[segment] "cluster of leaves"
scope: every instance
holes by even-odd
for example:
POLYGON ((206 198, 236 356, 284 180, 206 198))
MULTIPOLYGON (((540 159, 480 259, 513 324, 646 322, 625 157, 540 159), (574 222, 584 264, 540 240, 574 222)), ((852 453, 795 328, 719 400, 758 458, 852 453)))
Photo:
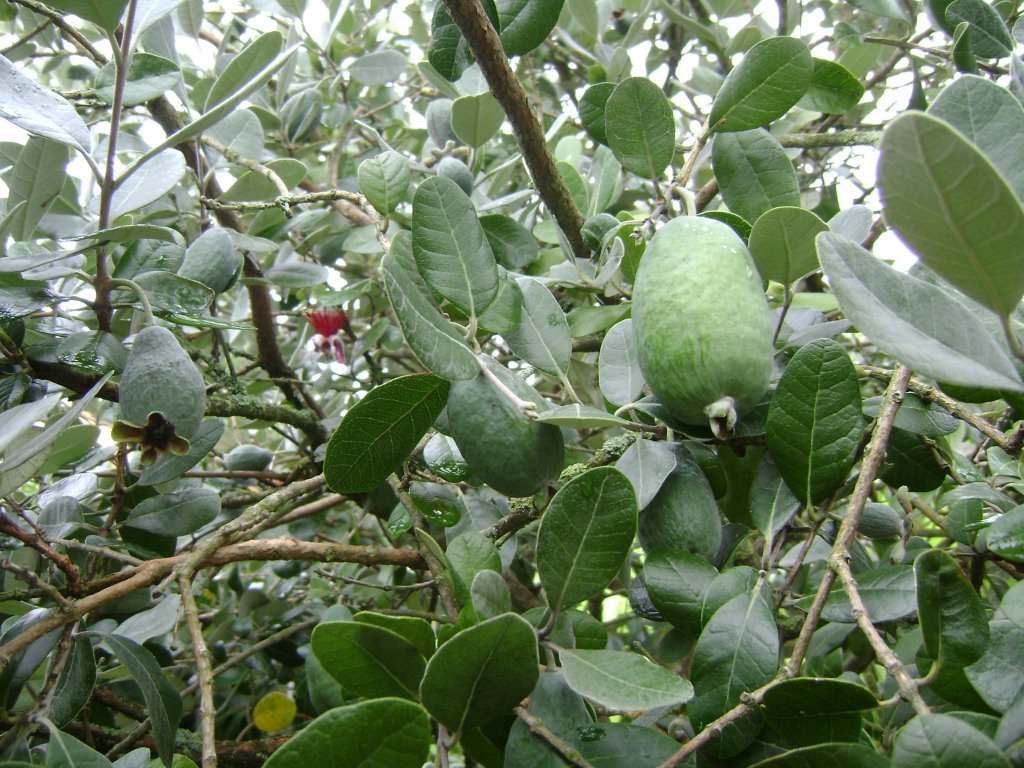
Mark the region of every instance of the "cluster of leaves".
MULTIPOLYGON (((920 12, 890 0, 749 4, 726 0, 443 0, 431 8, 394 0, 280 0, 237 15, 193 0, 10 0, 0 68, 0 115, 20 132, 0 147, 6 194, 0 244, 0 765, 96 766, 193 765, 509 766, 1024 766, 1024 500, 1021 299, 1024 294, 1024 61, 1016 55, 1024 23, 984 0, 928 1, 920 12), (632 285, 651 233, 676 215, 724 221, 746 243, 774 314, 775 373, 769 391, 729 432, 678 422, 648 391, 631 317, 632 285), (920 259, 906 272, 870 251, 896 238, 920 259)), ((706 307, 707 324, 727 327, 734 315, 726 297, 706 307)))

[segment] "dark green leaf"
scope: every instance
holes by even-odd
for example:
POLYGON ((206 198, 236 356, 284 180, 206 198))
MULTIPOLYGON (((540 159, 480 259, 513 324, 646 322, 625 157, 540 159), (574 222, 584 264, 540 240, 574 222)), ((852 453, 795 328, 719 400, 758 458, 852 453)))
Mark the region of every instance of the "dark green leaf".
POLYGON ((712 145, 712 160, 723 198, 731 211, 749 222, 753 222, 770 209, 781 206, 800 207, 799 185, 792 163, 777 140, 763 128, 735 133, 717 134, 712 145))
POLYGON ((768 690, 763 701, 765 717, 772 729, 782 737, 788 746, 799 747, 828 742, 855 742, 859 740, 861 729, 861 713, 876 708, 879 702, 870 690, 861 685, 844 680, 813 678, 797 678, 784 681, 768 690))
POLYGON ((599 592, 615 577, 626 557, 636 532, 637 509, 635 492, 628 479, 614 467, 596 467, 575 478, 561 488, 551 501, 544 515, 537 542, 537 565, 550 607, 557 612, 599 592))
POLYGON ((630 723, 612 722, 603 722, 587 729, 585 733, 588 738, 581 739, 580 750, 582 754, 594 768, 623 768, 627 766, 648 765, 659 765, 673 755, 681 747, 678 742, 657 730, 630 723))
POLYGON ((772 122, 782 116, 801 99, 810 84, 813 70, 813 60, 807 45, 796 38, 781 36, 768 38, 756 44, 746 52, 742 61, 729 73, 715 98, 709 118, 710 127, 719 132, 734 132, 751 130, 772 122))
POLYGON ((529 230, 510 217, 498 214, 481 216, 480 221, 495 258, 500 265, 510 270, 520 270, 539 258, 539 251, 537 241, 529 230))
MULTIPOLYGON (((13 655, 0 673, 0 706, 9 711, 15 705, 24 686, 57 643, 60 633, 60 629, 49 632, 30 643, 27 647, 13 655)), ((34 608, 8 623, 0 636, 0 646, 8 643, 46 618, 48 611, 42 608, 34 608)))
POLYGON ((993 6, 983 0, 955 0, 946 7, 945 16, 947 21, 953 28, 965 22, 969 25, 967 33, 973 53, 981 58, 1000 58, 1010 55, 1014 48, 1014 42, 1006 25, 999 13, 993 6))
POLYGON ((889 768, 890 764, 887 758, 880 755, 873 748, 860 744, 838 743, 836 744, 822 744, 789 751, 756 763, 750 768, 889 768))
POLYGON ((426 662, 417 647, 400 635, 390 629, 358 621, 330 621, 317 624, 311 636, 311 648, 325 670, 336 679, 345 691, 361 697, 374 698, 393 696, 410 699, 416 699, 426 662))
POLYGON ((841 64, 830 60, 814 58, 813 63, 813 70, 810 82, 806 92, 799 102, 800 107, 829 114, 843 114, 856 106, 864 95, 865 87, 861 81, 841 64))
POLYGON ((503 614, 513 612, 510 591, 499 571, 501 564, 499 556, 498 569, 494 570, 482 570, 475 575, 470 586, 470 600, 474 610, 479 617, 483 619, 491 618, 503 614))
POLYGON ((766 546, 770 547, 776 536, 789 522, 800 507, 800 502, 785 482, 774 461, 771 454, 765 454, 758 468, 750 493, 750 512, 755 523, 768 542, 766 546))
POLYGON ((596 141, 604 145, 608 144, 605 118, 607 102, 615 89, 615 83, 603 82, 591 86, 586 90, 580 100, 578 108, 581 123, 586 131, 596 141))
POLYGON ((324 472, 327 483, 336 493, 366 492, 380 485, 411 453, 443 409, 447 400, 449 385, 447 381, 428 374, 413 374, 393 379, 375 388, 347 412, 329 441, 324 461, 324 472))
POLYGON ((8 231, 15 241, 28 240, 35 230, 38 223, 56 201, 67 177, 65 171, 69 156, 67 145, 47 138, 33 136, 28 139, 15 164, 5 179, 9 189, 6 210, 14 213, 8 222, 8 231), (24 202, 23 206, 15 212, 15 207, 24 202))
POLYGON ((989 642, 985 653, 979 661, 965 669, 968 680, 988 706, 999 712, 1007 711, 1024 688, 1024 660, 1019 651, 1024 645, 1024 630, 1008 619, 997 618, 989 623, 989 642))
POLYGON ((861 410, 861 397, 857 373, 845 349, 831 339, 818 339, 802 347, 789 363, 772 398, 767 421, 767 442, 781 475, 803 504, 817 504, 835 491, 845 479, 855 460, 864 426, 861 410))
POLYGON ((358 178, 361 192, 378 212, 385 215, 395 210, 398 204, 406 199, 411 179, 409 164, 399 152, 387 151, 365 161, 358 167, 358 178))
POLYGON ((599 386, 606 399, 614 405, 619 406, 634 402, 641 394, 645 381, 639 365, 635 336, 632 329, 632 319, 626 319, 621 321, 608 330, 602 342, 599 355, 599 386))
POLYGON ((693 688, 690 683, 639 654, 609 650, 574 650, 562 649, 559 656, 566 681, 573 690, 600 705, 616 710, 634 711, 684 703, 693 697, 693 688))
POLYGON ((46 768, 113 768, 112 762, 101 753, 70 735, 59 730, 52 723, 47 723, 50 733, 50 738, 46 752, 46 768))
POLYGON ((266 768, 307 768, 318 765, 342 765, 353 768, 420 768, 427 759, 432 738, 428 715, 419 705, 402 699, 382 698, 330 710, 312 721, 275 752, 265 764, 266 768))
MULTIPOLYGON (((160 97, 167 91, 172 89, 181 79, 181 72, 174 62, 160 56, 142 52, 137 52, 132 56, 124 87, 122 105, 127 106, 134 106, 160 97)), ((113 102, 116 73, 114 63, 110 62, 99 70, 95 77, 95 87, 97 96, 108 104, 113 102)))
POLYGON ((572 348, 569 326, 561 307, 548 289, 532 278, 523 277, 516 279, 523 296, 523 309, 519 326, 514 332, 504 335, 509 347, 520 357, 541 371, 556 376, 567 374, 572 348))
POLYGON ((801 208, 785 206, 770 209, 756 219, 749 236, 748 247, 762 278, 775 281, 787 286, 819 268, 815 239, 818 234, 829 230, 829 226, 811 212, 801 208))
POLYGON ((1018 562, 1024 562, 1024 505, 1015 508, 1005 513, 992 524, 986 531, 986 542, 989 549, 1004 558, 1018 562))
POLYGON ((361 611, 353 616, 354 621, 381 627, 401 636, 414 645, 424 658, 429 658, 436 648, 436 639, 430 623, 418 617, 381 614, 370 611, 361 611))
POLYGON ((671 104, 660 87, 645 77, 630 77, 617 84, 605 103, 605 127, 607 142, 618 160, 626 170, 645 178, 658 178, 672 161, 675 150, 675 124, 671 104))
POLYGON ((74 719, 91 697, 96 681, 96 666, 91 643, 85 638, 75 638, 70 653, 56 685, 53 701, 49 715, 51 720, 58 726, 62 726, 74 719))
POLYGON ((983 386, 1021 391, 1024 385, 1008 355, 967 308, 942 289, 889 267, 859 245, 840 236, 825 232, 818 239, 819 257, 844 313, 860 331, 886 352, 923 374, 932 376, 941 381, 968 386, 983 386))
POLYGON ((140 503, 132 509, 125 523, 131 527, 166 536, 182 536, 193 533, 214 520, 221 510, 220 496, 215 490, 205 487, 195 487, 152 497, 140 503))
POLYGON ((975 300, 1003 316, 1010 315, 1024 294, 1024 272, 1019 259, 1019 244, 1024 238, 1024 209, 1011 188, 985 155, 953 128, 937 118, 918 112, 907 112, 890 122, 882 136, 878 174, 887 221, 927 266, 975 300))
POLYGON ((505 335, 509 334, 518 329, 522 321, 523 305, 523 294, 516 279, 503 267, 499 265, 498 270, 499 277, 497 294, 488 307, 479 317, 479 323, 481 328, 505 335))
POLYGON ((427 52, 429 62, 443 78, 451 82, 457 81, 464 71, 474 63, 469 47, 455 23, 451 18, 444 4, 439 2, 435 7, 431 25, 431 34, 427 52))
POLYGON ((497 0, 498 28, 501 40, 507 56, 520 56, 530 52, 541 45, 557 24, 565 0, 497 0))
POLYGON ((622 455, 616 463, 616 468, 629 479, 637 495, 639 509, 645 509, 655 497, 663 484, 676 465, 676 457, 671 444, 663 441, 645 440, 641 438, 636 440, 622 455))
POLYGON ((697 637, 702 627, 701 615, 705 595, 718 574, 715 568, 704 559, 686 552, 655 551, 649 554, 644 564, 643 574, 649 596, 658 610, 672 625, 691 637, 697 637))
MULTIPOLYGON (((858 590, 872 622, 879 623, 892 622, 914 614, 917 608, 917 600, 914 573, 912 567, 892 565, 857 574, 858 590)), ((829 622, 852 623, 856 621, 849 599, 844 591, 836 587, 829 596, 821 616, 829 622)), ((806 605, 802 599, 800 606, 806 605)))
POLYGON ((930 657, 945 665, 965 667, 980 659, 988 645, 989 629, 984 605, 974 588, 963 575, 956 560, 942 550, 932 549, 918 556, 914 564, 917 592, 918 614, 925 649, 930 657))
POLYGON ((1010 764, 994 742, 988 737, 961 719, 946 714, 930 713, 915 717, 897 735, 893 748, 891 764, 893 768, 942 768, 959 765, 977 768, 1009 768, 1010 764))
MULTIPOLYGON (((236 202, 274 199, 281 194, 279 187, 264 174, 253 170, 247 170, 217 199, 222 202, 236 202)), ((298 185, 306 176, 308 170, 302 162, 292 158, 279 158, 267 161, 266 166, 277 175, 285 186, 290 189, 298 185)))
POLYGON ((456 734, 480 725, 508 712, 530 693, 539 677, 536 635, 532 626, 523 618, 514 614, 506 614, 482 622, 459 633, 439 647, 429 662, 420 689, 421 698, 426 709, 452 732, 456 734))
MULTIPOLYGON (((540 719, 548 729, 570 744, 577 744, 579 731, 592 725, 593 720, 584 700, 567 685, 561 669, 555 668, 541 672, 534 690, 530 693, 528 710, 530 714, 540 719)), ((504 758, 507 766, 529 766, 533 768, 562 768, 565 764, 540 737, 532 734, 524 721, 518 719, 509 732, 504 758)))
POLYGON ((450 540, 445 552, 457 598, 464 604, 470 601, 470 589, 477 575, 486 570, 499 574, 502 569, 501 559, 497 549, 493 542, 477 531, 473 530, 462 533, 450 540))
POLYGON ((471 201, 455 182, 443 177, 433 177, 421 183, 413 197, 412 244, 415 261, 425 281, 462 311, 472 317, 483 311, 496 295, 498 287, 497 266, 471 201))
POLYGON ((281 33, 275 30, 261 35, 243 48, 228 64, 217 78, 206 97, 204 111, 209 112, 211 108, 225 101, 238 92, 251 81, 278 56, 282 49, 284 39, 281 33))

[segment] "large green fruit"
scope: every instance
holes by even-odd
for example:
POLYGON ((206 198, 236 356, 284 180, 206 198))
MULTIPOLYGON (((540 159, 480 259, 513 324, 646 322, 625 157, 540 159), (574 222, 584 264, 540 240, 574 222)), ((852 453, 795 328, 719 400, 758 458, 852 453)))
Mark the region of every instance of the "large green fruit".
MULTIPOLYGON (((564 445, 560 428, 553 425, 537 423, 521 414, 507 396, 498 390, 488 378, 481 374, 474 379, 454 382, 451 386, 447 407, 451 435, 469 467, 477 477, 499 492, 512 497, 531 496, 557 477, 561 471, 564 457, 564 445)), ((486 362, 490 369, 505 386, 521 399, 536 403, 540 411, 549 406, 537 391, 502 366, 491 362, 486 362)))
POLYGON ((649 242, 634 283, 632 316, 640 366, 653 393, 672 416, 687 424, 710 424, 719 434, 730 432, 738 416, 757 405, 768 388, 773 366, 773 329, 760 278, 743 242, 727 224, 703 218, 680 217, 664 225, 649 242))
POLYGON ((235 248, 232 239, 224 229, 212 228, 200 235, 187 249, 182 263, 178 270, 179 275, 205 284, 217 293, 222 293, 233 285, 241 272, 243 264, 243 256, 235 248))
POLYGON ((122 418, 131 424, 146 425, 150 413, 159 411, 167 421, 174 423, 176 435, 189 439, 202 421, 206 408, 205 384, 201 374, 171 331, 159 326, 149 326, 137 333, 120 381, 119 396, 122 418))

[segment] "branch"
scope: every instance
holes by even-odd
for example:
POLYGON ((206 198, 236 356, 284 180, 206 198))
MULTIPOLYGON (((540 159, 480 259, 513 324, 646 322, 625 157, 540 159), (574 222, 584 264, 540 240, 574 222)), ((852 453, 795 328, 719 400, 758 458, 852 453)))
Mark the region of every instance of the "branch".
POLYGON ((515 708, 516 714, 527 726, 531 733, 537 736, 553 749, 563 759, 571 766, 575 768, 594 768, 592 764, 583 757, 579 751, 561 739, 545 725, 541 719, 531 714, 522 705, 515 708))
POLYGON ((198 607, 194 598, 192 580, 183 574, 179 579, 179 588, 182 601, 182 607, 191 638, 196 666, 196 682, 200 691, 199 714, 202 748, 202 768, 217 768, 217 753, 215 739, 215 729, 216 707, 214 697, 214 677, 210 653, 203 636, 198 607))
POLYGON ((525 90, 513 71, 504 51, 500 38, 480 4, 479 0, 443 0, 450 16, 460 30, 488 83, 491 92, 501 105, 512 126, 535 187, 571 246, 572 253, 578 258, 589 258, 591 253, 583 241, 581 231, 584 220, 556 167, 555 160, 547 145, 543 127, 530 105, 525 90))

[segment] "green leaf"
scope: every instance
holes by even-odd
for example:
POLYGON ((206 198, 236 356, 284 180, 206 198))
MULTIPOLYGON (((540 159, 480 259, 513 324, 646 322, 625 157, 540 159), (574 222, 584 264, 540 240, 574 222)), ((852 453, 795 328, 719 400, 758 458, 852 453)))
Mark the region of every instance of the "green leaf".
POLYGON ((858 78, 841 64, 830 60, 814 58, 812 76, 806 92, 798 103, 800 107, 828 114, 843 114, 854 108, 864 95, 865 87, 858 78))
POLYGON ((94 690, 97 674, 96 665, 92 646, 88 639, 75 637, 70 653, 56 685, 52 704, 49 715, 51 720, 59 727, 73 720, 90 699, 94 690))
POLYGON ((313 630, 310 641, 312 650, 324 669, 335 678, 345 691, 360 697, 375 698, 391 696, 410 699, 417 699, 418 687, 424 673, 426 662, 417 647, 400 635, 386 628, 358 621, 328 621, 319 623, 313 630))
POLYGON ((549 605, 556 613, 599 592, 616 576, 626 557, 636 532, 637 510, 636 499, 631 483, 622 473, 612 467, 597 467, 578 476, 562 486, 551 501, 543 517, 537 541, 537 566, 549 605))
POLYGON ((46 768, 113 768, 113 764, 103 754, 98 752, 69 734, 62 732, 52 722, 45 722, 50 732, 50 738, 46 752, 46 768))
POLYGON ((658 178, 671 163, 675 152, 675 123, 671 104, 661 88, 646 77, 630 77, 617 84, 605 103, 605 129, 608 145, 625 169, 639 176, 651 179, 658 178))
POLYGON ((942 289, 889 267, 858 244, 837 235, 825 232, 818 239, 819 258, 843 312, 861 332, 884 351, 920 373, 947 383, 1023 391, 1024 384, 1008 355, 967 307, 942 289))
MULTIPOLYGON (((132 57, 126 77, 122 100, 123 106, 135 106, 162 96, 165 92, 174 88, 181 79, 181 71, 175 63, 163 57, 137 51, 132 57)), ((116 75, 114 62, 108 62, 95 74, 95 85, 96 95, 108 104, 113 102, 116 75)))
POLYGON ((284 288, 291 289, 311 288, 325 283, 328 275, 327 269, 322 265, 314 263, 296 260, 288 260, 276 264, 264 272, 264 277, 269 281, 284 288))
MULTIPOLYGON (((584 700, 567 685, 561 668, 546 668, 539 676, 536 686, 529 696, 528 712, 543 722, 547 728, 568 743, 579 748, 579 730, 592 727, 593 719, 584 700)), ((533 768, 563 768, 565 762, 557 757, 543 739, 532 733, 524 721, 517 718, 509 732, 504 755, 505 766, 529 766, 533 768)))
MULTIPOLYGON (((701 634, 694 651, 691 666, 691 679, 697 696, 688 704, 688 713, 696 732, 700 732, 711 722, 740 703, 743 694, 756 689, 775 677, 779 662, 779 640, 773 612, 759 590, 737 595, 715 612, 701 634)), ((760 715, 755 714, 725 727, 714 744, 717 754, 724 757, 738 753, 750 743, 760 728, 760 715)))
POLYGON ((505 335, 505 339, 512 351, 539 370, 554 376, 565 376, 568 372, 572 346, 569 327, 563 311, 558 302, 547 288, 532 278, 523 277, 516 279, 523 297, 523 309, 519 326, 515 331, 505 335))
POLYGON ((67 145, 37 136, 31 136, 18 156, 17 161, 5 179, 8 186, 7 210, 14 213, 8 221, 8 231, 15 241, 29 240, 39 222, 55 202, 67 178, 65 170, 69 157, 67 145), (15 212, 15 207, 23 202, 23 206, 15 212))
POLYGON ((1024 562, 1024 505, 1015 508, 1005 513, 994 522, 986 531, 986 542, 988 549, 1004 558, 1017 562, 1024 562))
POLYGON ((616 463, 615 467, 629 479, 637 495, 639 509, 644 509, 649 505, 676 466, 677 460, 672 444, 665 441, 646 440, 641 438, 635 441, 622 455, 616 463))
POLYGON ((194 487, 155 496, 144 500, 133 508, 125 522, 130 527, 166 536, 184 536, 195 532, 215 519, 221 510, 221 500, 218 492, 208 487, 194 487))
POLYGON ((413 197, 412 232, 412 249, 419 271, 428 285, 450 301, 468 316, 474 317, 484 310, 497 294, 498 286, 497 266, 471 201, 455 182, 443 177, 432 177, 421 183, 413 197))
POLYGON ((862 744, 840 743, 827 743, 788 751, 753 764, 750 768, 889 768, 890 764, 887 758, 879 754, 872 748, 862 744))
POLYGON ((568 405, 555 407, 543 412, 535 418, 537 422, 580 429, 597 429, 627 426, 630 422, 594 407, 574 403, 568 405))
POLYGON ((504 112, 497 100, 489 91, 474 95, 461 97, 452 102, 451 125, 457 137, 467 145, 473 148, 481 147, 498 132, 505 118, 504 112))
POLYGON ((650 552, 644 564, 643 575, 650 598, 663 617, 688 637, 697 638, 702 628, 702 611, 706 593, 718 574, 717 570, 703 558, 687 552, 659 551, 650 552))
POLYGON ((406 55, 395 49, 385 49, 372 52, 359 57, 348 67, 349 74, 356 80, 365 85, 372 86, 387 85, 397 80, 405 73, 409 66, 409 60, 406 55))
POLYGON ((752 223, 770 209, 781 206, 800 207, 800 192, 795 170, 785 151, 776 139, 763 128, 736 133, 717 134, 712 145, 712 162, 720 186, 723 199, 731 212, 752 223))
POLYGON ((662 667, 652 663, 642 655, 628 652, 603 650, 574 650, 562 649, 558 654, 567 683, 575 691, 600 705, 615 710, 635 711, 679 704, 690 700, 694 693, 690 683, 662 667))
POLYGON ((859 384, 856 370, 845 349, 832 339, 818 339, 802 347, 788 364, 771 401, 768 413, 766 439, 780 473, 801 502, 808 505, 819 503, 839 488, 854 463, 864 427, 859 384))
POLYGON ((619 406, 634 402, 642 392, 645 381, 639 363, 635 337, 632 328, 632 320, 628 318, 621 321, 608 330, 602 341, 598 362, 599 384, 602 393, 606 399, 614 405, 619 406))
POLYGON ((381 698, 330 710, 316 718, 274 752, 265 764, 266 768, 307 768, 318 765, 342 765, 353 768, 419 768, 427 761, 432 738, 429 719, 422 707, 412 702, 395 698, 381 698))
POLYGON ((487 570, 500 574, 502 568, 501 559, 497 549, 493 542, 478 531, 472 530, 460 534, 449 541, 445 554, 450 570, 457 599, 464 604, 470 602, 470 588, 478 574, 487 570))
MULTIPOLYGON (((0 706, 9 711, 15 706, 23 688, 59 641, 60 629, 50 631, 32 642, 25 648, 15 653, 0 674, 0 706)), ((6 644, 47 618, 48 611, 43 608, 31 608, 5 625, 0 635, 0 645, 6 644)))
POLYGON ((375 388, 348 410, 328 443, 324 463, 325 478, 330 488, 338 493, 356 493, 369 491, 381 484, 411 453, 444 408, 450 383, 435 376, 427 374, 413 374, 393 379, 375 388))
POLYGON ((431 656, 436 649, 436 638, 429 622, 418 617, 381 614, 370 611, 361 611, 353 616, 354 621, 369 624, 386 629, 404 638, 416 647, 424 658, 431 656))
POLYGON ((766 537, 766 547, 770 548, 777 535, 789 522, 800 508, 800 501, 792 492, 779 471, 771 454, 766 453, 759 464, 750 492, 750 513, 759 531, 766 537))
MULTIPOLYGON (((153 270, 136 276, 133 281, 144 290, 154 309, 174 313, 200 315, 209 307, 215 296, 213 290, 204 284, 164 270, 153 270)), ((118 294, 128 301, 136 300, 133 293, 118 294)))
POLYGON ((1024 199, 1024 107, 1008 90, 985 78, 973 75, 964 75, 943 88, 926 112, 944 121, 956 129, 983 153, 1015 191, 1018 199, 1024 199))
POLYGON ((103 28, 112 34, 119 23, 129 0, 58 0, 48 5, 57 10, 72 14, 103 28))
POLYGON ((893 748, 891 762, 892 768, 943 768, 956 765, 969 766, 976 768, 1009 768, 1010 764, 998 746, 988 737, 959 718, 946 714, 930 713, 914 717, 897 735, 893 748))
POLYGON ((856 7, 864 10, 872 14, 909 23, 906 9, 896 0, 850 0, 850 4, 856 7))
POLYGON ((282 49, 284 39, 281 33, 275 30, 261 35, 243 48, 228 64, 216 79, 209 91, 205 101, 204 112, 209 112, 211 108, 227 100, 257 78, 260 73, 278 56, 282 49))
POLYGON ((408 250, 408 261, 412 263, 411 250, 411 239, 407 236, 394 238, 391 249, 381 262, 381 269, 387 294, 406 342, 414 354, 428 370, 450 381, 474 378, 480 370, 474 354, 449 320, 443 317, 430 298, 414 263, 409 266, 402 263, 402 250, 408 250))
POLYGON ((580 100, 578 107, 579 118, 584 128, 593 139, 603 145, 607 145, 606 115, 607 103, 615 89, 616 83, 602 82, 591 86, 586 90, 580 100))
MULTIPOLYGON (((166 151, 155 155, 147 162, 139 167, 129 177, 125 171, 116 180, 117 185, 110 204, 109 220, 112 222, 124 214, 137 210, 157 201, 177 188, 186 168, 184 159, 179 151, 166 151)), ((98 212, 98 199, 90 208, 94 212, 98 212)))
POLYGON ((631 723, 617 722, 603 722, 588 728, 585 732, 589 738, 581 740, 580 750, 585 759, 595 768, 623 768, 640 765, 659 765, 670 758, 679 748, 680 743, 657 730, 631 723))
POLYGON ((945 665, 965 667, 980 659, 988 645, 989 633, 985 607, 974 588, 964 576, 956 560, 942 550, 932 549, 920 554, 914 562, 917 596, 917 609, 925 649, 930 657, 945 665))
POLYGON ((470 588, 470 600, 476 615, 483 619, 491 618, 503 614, 513 612, 510 590, 498 570, 483 570, 474 575, 470 588))
POLYGON ((170 766, 174 749, 174 742, 183 707, 180 695, 164 674, 152 653, 142 646, 129 639, 102 632, 90 632, 101 639, 127 669, 141 690, 145 704, 145 709, 151 724, 158 754, 165 765, 170 766))
POLYGON ((89 130, 70 102, 24 74, 7 59, 0 55, 0 116, 29 133, 69 146, 87 155, 91 145, 89 130))
POLYGON ((533 627, 523 618, 515 614, 506 614, 482 622, 462 631, 440 646, 429 662, 420 689, 422 701, 428 712, 455 734, 466 731, 509 712, 533 689, 539 674, 536 636, 533 627))
POLYGON ((1024 660, 1021 656, 1020 649, 1024 643, 1024 630, 1013 622, 1002 618, 997 618, 989 623, 989 642, 984 657, 965 669, 968 680, 987 705, 998 712, 1006 712, 1024 689, 1024 660))
MULTIPOLYGON (((916 395, 908 392, 895 416, 894 426, 920 436, 937 437, 953 433, 959 426, 959 421, 947 411, 936 404, 925 401, 916 395)), ((881 395, 863 400, 863 412, 866 417, 873 418, 879 414, 883 399, 881 395)))
POLYGON ((862 685, 845 680, 814 678, 796 678, 782 682, 767 691, 763 700, 763 713, 770 726, 789 746, 798 747, 827 742, 856 742, 860 738, 862 723, 861 713, 878 707, 878 700, 872 692, 862 685))
MULTIPOLYGON (((273 200, 281 194, 279 187, 264 174, 253 170, 249 170, 244 173, 225 191, 217 199, 222 202, 235 202, 273 200)), ((265 166, 274 172, 289 190, 295 187, 307 176, 307 168, 302 162, 292 158, 277 158, 267 162, 265 166)))
POLYGON ((1015 45, 1008 28, 997 10, 991 5, 983 0, 955 0, 946 7, 945 16, 948 23, 954 28, 965 22, 969 25, 967 34, 972 52, 977 56, 984 58, 1002 58, 1011 54, 1015 45))
POLYGON ((411 179, 411 173, 408 162, 402 155, 394 151, 386 151, 361 163, 358 169, 358 179, 361 192, 378 212, 385 215, 395 210, 398 204, 406 199, 411 179))
POLYGON ((750 233, 748 246, 762 279, 772 280, 787 286, 819 268, 815 239, 818 234, 829 230, 829 226, 813 213, 802 208, 785 206, 770 209, 756 219, 750 233))
POLYGON ((810 51, 805 43, 795 38, 780 36, 762 40, 747 51, 742 60, 727 76, 716 96, 708 119, 712 129, 721 132, 734 132, 751 130, 767 124, 781 117, 801 99, 811 82, 814 64, 810 51))
POLYGON ((506 55, 510 57, 525 55, 541 45, 557 24, 565 0, 497 0, 498 29, 506 55))
MULTIPOLYGON (((914 573, 910 566, 883 566, 857 575, 858 590, 871 619, 874 623, 892 622, 914 614, 917 608, 917 600, 914 573)), ((844 591, 836 587, 830 594, 821 616, 828 621, 842 623, 854 623, 856 619, 848 597, 844 591)), ((799 604, 803 607, 809 603, 802 600, 799 604)))
POLYGON ((527 266, 539 257, 539 247, 531 231, 510 217, 499 214, 490 214, 479 218, 495 258, 500 265, 510 270, 519 270, 527 266))
POLYGON ((458 80, 464 71, 474 63, 469 47, 455 23, 451 18, 444 4, 439 2, 435 7, 431 25, 431 33, 427 51, 428 61, 441 76, 452 83, 458 80))
POLYGON ((882 135, 878 173, 886 220, 927 266, 969 296, 1002 316, 1009 316, 1024 294, 1024 271, 1020 259, 1020 244, 1024 238, 1024 209, 1007 182, 984 155, 952 127, 937 118, 918 112, 907 112, 890 122, 882 135))
POLYGON ((514 332, 519 326, 522 320, 523 298, 522 292, 515 278, 503 267, 499 265, 498 270, 499 277, 497 294, 488 307, 479 317, 479 323, 481 328, 492 331, 496 333, 507 334, 514 332))

